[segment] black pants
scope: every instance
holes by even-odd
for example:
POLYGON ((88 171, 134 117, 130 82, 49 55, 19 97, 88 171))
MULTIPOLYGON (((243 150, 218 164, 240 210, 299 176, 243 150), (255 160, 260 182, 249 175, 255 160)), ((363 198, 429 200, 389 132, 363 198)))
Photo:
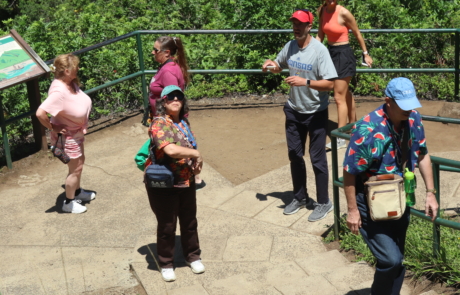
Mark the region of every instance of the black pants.
POLYGON ((324 204, 329 201, 328 190, 328 167, 325 147, 328 121, 328 109, 312 114, 302 114, 295 111, 286 103, 284 110, 286 117, 285 127, 293 186, 294 196, 299 201, 308 197, 306 185, 306 170, 304 158, 307 135, 311 136, 310 137, 309 153, 315 176, 317 195, 317 203, 324 204))
POLYGON ((160 267, 165 268, 173 268, 175 241, 175 236, 177 221, 179 218, 181 243, 184 257, 189 262, 199 260, 201 251, 199 245, 197 228, 198 226, 196 216, 197 209, 196 200, 196 191, 194 181, 189 188, 152 188, 146 187, 150 205, 157 219, 157 248, 160 267))

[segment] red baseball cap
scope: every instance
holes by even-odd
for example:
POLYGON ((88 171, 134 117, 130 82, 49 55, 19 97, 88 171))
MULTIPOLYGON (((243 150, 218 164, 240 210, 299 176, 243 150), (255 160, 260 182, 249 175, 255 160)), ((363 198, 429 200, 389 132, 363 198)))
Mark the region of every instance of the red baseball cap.
POLYGON ((307 22, 311 24, 313 23, 314 17, 312 13, 309 10, 305 9, 297 9, 292 15, 289 21, 291 21, 294 19, 296 19, 300 21, 301 22, 307 23, 307 22))

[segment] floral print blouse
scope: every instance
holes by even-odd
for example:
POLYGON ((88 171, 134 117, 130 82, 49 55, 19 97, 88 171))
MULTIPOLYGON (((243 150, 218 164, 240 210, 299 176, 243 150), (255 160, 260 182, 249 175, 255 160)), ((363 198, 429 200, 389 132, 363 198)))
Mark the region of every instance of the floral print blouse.
MULTIPOLYGON (((182 132, 177 127, 170 116, 166 115, 165 117, 161 116, 154 117, 153 122, 150 126, 149 130, 149 134, 155 145, 155 155, 157 163, 161 163, 170 167, 174 175, 174 187, 190 187, 190 181, 194 176, 192 169, 193 159, 187 158, 171 158, 164 152, 163 148, 170 144, 174 144, 192 149, 193 147, 182 132)), ((146 163, 146 167, 151 164, 150 158, 146 163)), ((182 129, 186 130, 185 126, 182 126, 182 123, 179 123, 182 129)))

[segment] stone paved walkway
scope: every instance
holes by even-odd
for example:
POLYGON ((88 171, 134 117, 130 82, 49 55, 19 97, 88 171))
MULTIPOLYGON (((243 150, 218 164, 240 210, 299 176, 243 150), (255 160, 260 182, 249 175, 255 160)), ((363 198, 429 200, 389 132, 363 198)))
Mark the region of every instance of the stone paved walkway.
MULTIPOLYGON (((118 286, 127 288, 137 285, 139 280, 149 295, 174 294, 332 294, 369 294, 374 269, 362 263, 350 263, 337 251, 327 251, 319 237, 334 223, 332 214, 319 222, 311 223, 307 220, 310 211, 303 209, 296 214, 288 216, 282 214, 284 205, 292 200, 289 166, 285 166, 235 187, 210 166, 205 166, 203 176, 209 186, 198 192, 198 215, 200 240, 206 272, 200 275, 193 274, 185 265, 178 242, 176 261, 176 282, 166 283, 161 278, 155 258, 155 235, 156 221, 150 209, 142 181, 142 174, 134 164, 132 157, 147 138, 144 128, 136 124, 129 127, 118 125, 102 132, 109 132, 113 135, 99 138, 97 133, 90 135, 91 143, 86 146, 87 157, 82 184, 84 188, 97 190, 97 198, 88 205, 88 212, 80 215, 64 214, 60 209, 64 196, 63 184, 67 167, 54 160, 40 171, 29 171, 10 179, 7 186, 0 188, 0 206, 3 210, 0 219, 0 295, 21 294, 76 294, 118 286)), ((459 202, 454 198, 458 193, 460 180, 454 173, 442 172, 442 208, 455 208, 459 202)), ((450 159, 460 159, 460 153, 447 153, 450 159)), ((311 168, 307 161, 309 183, 313 181, 311 168)), ((346 209, 343 194, 340 203, 342 213, 346 209)), ((316 196, 315 188, 309 184, 309 193, 316 196)), ((401 294, 411 294, 406 285, 401 294)), ((338 156, 343 159, 343 149, 338 156)))

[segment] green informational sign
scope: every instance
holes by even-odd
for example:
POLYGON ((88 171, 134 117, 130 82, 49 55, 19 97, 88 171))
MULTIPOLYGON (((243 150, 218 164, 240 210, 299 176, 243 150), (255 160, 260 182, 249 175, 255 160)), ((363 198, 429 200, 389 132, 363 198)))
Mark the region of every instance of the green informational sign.
POLYGON ((49 68, 45 64, 13 29, 10 34, 2 37, 0 37, 0 90, 42 75, 49 72, 49 68))

